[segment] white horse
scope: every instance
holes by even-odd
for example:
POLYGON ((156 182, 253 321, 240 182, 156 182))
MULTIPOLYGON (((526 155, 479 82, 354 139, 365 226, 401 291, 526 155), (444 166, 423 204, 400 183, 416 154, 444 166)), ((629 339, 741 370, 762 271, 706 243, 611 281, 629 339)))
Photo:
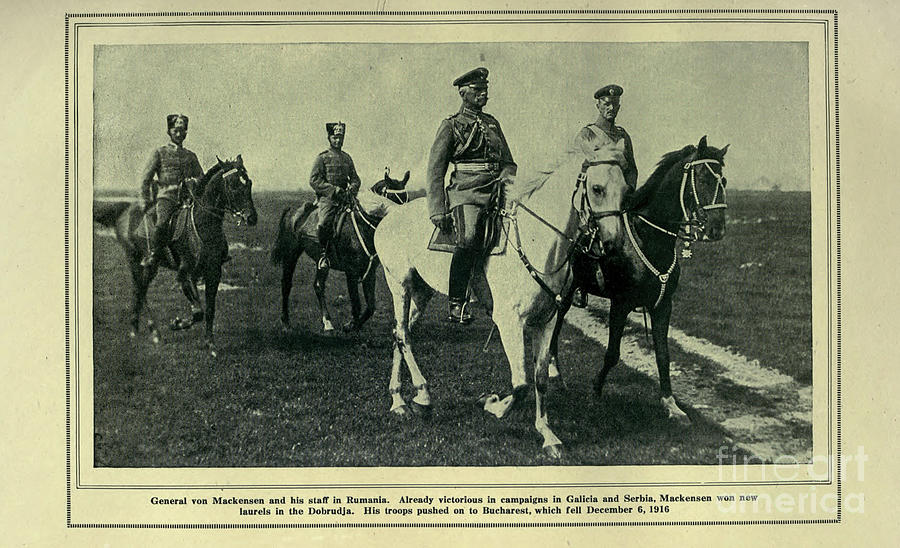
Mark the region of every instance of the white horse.
MULTIPOLYGON (((525 330, 529 328, 536 360, 534 372, 536 404, 535 427, 543 438, 543 451, 555 458, 560 458, 562 444, 550 428, 546 404, 550 342, 560 294, 566 293, 572 281, 570 260, 576 245, 590 248, 604 242, 619 242, 622 237, 621 208, 626 186, 620 167, 606 163, 585 161, 583 154, 567 154, 552 171, 510 187, 505 213, 510 219, 505 253, 485 258, 482 271, 477 267, 471 285, 480 302, 488 306, 499 331, 510 366, 513 393, 503 398, 493 394, 484 399, 484 410, 500 418, 506 417, 514 403, 524 401, 528 387, 525 365, 525 330)), ((431 400, 426 381, 413 354, 409 339, 409 327, 416 321, 435 290, 447 294, 451 253, 430 251, 427 247, 433 228, 428 216, 425 200, 415 200, 387 216, 377 229, 374 240, 393 298, 395 319, 393 361, 389 388, 392 399, 391 412, 402 415, 410 411, 400 393, 400 365, 405 360, 417 392, 411 403, 413 410, 430 413, 431 400)))

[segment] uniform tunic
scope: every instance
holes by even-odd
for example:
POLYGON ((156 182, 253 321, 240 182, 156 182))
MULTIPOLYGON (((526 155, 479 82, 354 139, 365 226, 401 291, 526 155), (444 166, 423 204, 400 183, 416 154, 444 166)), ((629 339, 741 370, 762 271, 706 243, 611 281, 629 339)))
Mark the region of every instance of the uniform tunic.
POLYGON ((627 132, 620 126, 614 126, 608 133, 594 123, 581 129, 573 141, 572 150, 581 151, 588 160, 593 162, 602 161, 613 161, 621 167, 626 183, 632 188, 636 187, 637 177, 637 167, 634 159, 631 139, 627 132))
POLYGON ((463 107, 458 113, 442 121, 430 152, 427 174, 426 190, 429 213, 431 217, 445 214, 457 206, 470 204, 481 206, 488 204, 499 180, 512 179, 515 175, 517 167, 514 161, 498 121, 490 115, 463 107), (457 164, 450 176, 450 183, 444 193, 444 181, 446 173, 451 163, 457 164), (471 169, 475 164, 491 164, 471 169))
POLYGON ((315 160, 310 177, 310 185, 318 196, 319 211, 318 215, 319 219, 318 226, 331 226, 338 207, 334 204, 334 196, 338 189, 345 190, 352 187, 353 191, 357 190, 361 183, 352 159, 349 154, 339 149, 329 148, 318 155, 315 160))
POLYGON ((187 178, 198 178, 203 176, 203 170, 195 154, 189 150, 171 142, 154 150, 149 159, 142 175, 142 196, 147 202, 155 198, 160 200, 179 201, 178 191, 180 186, 187 178), (157 180, 158 190, 155 197, 153 191, 154 174, 157 180))

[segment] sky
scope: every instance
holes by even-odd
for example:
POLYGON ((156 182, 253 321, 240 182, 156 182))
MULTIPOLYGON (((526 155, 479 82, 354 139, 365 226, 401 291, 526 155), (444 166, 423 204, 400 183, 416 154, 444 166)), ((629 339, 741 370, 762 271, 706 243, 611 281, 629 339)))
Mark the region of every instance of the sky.
POLYGON ((641 183, 664 153, 695 143, 705 134, 711 146, 730 145, 726 160, 729 189, 763 189, 777 183, 782 190, 810 190, 809 70, 806 43, 795 42, 551 43, 497 43, 110 45, 97 46, 94 51, 94 189, 138 190, 140 173, 153 149, 167 142, 165 118, 168 113, 184 113, 191 118, 185 146, 195 152, 205 170, 217 159, 241 155, 257 190, 309 190, 309 175, 315 155, 327 148, 325 123, 339 120, 348 124, 344 148, 353 158, 364 186, 377 181, 387 166, 398 179, 407 169, 411 171, 410 187, 421 187, 429 149, 441 120, 458 111, 461 101, 452 80, 480 65, 490 69, 487 111, 498 119, 522 174, 560 156, 579 129, 597 118, 593 91, 611 82, 623 86, 622 106, 616 122, 631 134, 641 183))

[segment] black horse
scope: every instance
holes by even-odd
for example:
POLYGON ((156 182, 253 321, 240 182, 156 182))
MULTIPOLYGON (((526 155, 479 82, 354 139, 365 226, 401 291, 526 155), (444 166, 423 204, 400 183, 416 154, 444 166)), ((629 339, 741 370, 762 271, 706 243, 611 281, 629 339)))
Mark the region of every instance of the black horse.
MULTIPOLYGON (((375 293, 376 269, 379 263, 373 243, 375 229, 382 217, 365 212, 357 197, 350 197, 342 206, 336 221, 334 236, 329 251, 330 268, 344 272, 352 310, 352 319, 343 326, 345 330, 359 329, 375 311, 375 293), (366 311, 361 311, 358 287, 361 281, 366 302, 366 311)), ((296 207, 292 206, 284 209, 280 219, 278 235, 271 253, 272 264, 282 265, 282 325, 285 330, 291 329, 289 309, 289 300, 295 268, 299 257, 304 253, 315 260, 321 255, 321 248, 316 235, 317 209, 311 201, 296 207)), ((404 190, 410 174, 408 170, 402 180, 391 179, 387 169, 383 178, 371 187, 372 193, 400 205, 411 199, 411 193, 404 190)), ((314 285, 324 330, 332 332, 333 328, 325 297, 326 282, 329 270, 316 270, 314 285)))
POLYGON ((604 252, 600 258, 590 258, 577 254, 573 261, 573 270, 576 280, 572 290, 564 299, 551 344, 552 362, 558 363, 557 343, 563 317, 571 305, 575 286, 581 285, 590 293, 610 299, 609 326, 609 339, 603 365, 593 385, 599 398, 609 370, 619 362, 621 341, 628 314, 634 309, 642 307, 650 314, 653 343, 659 376, 661 400, 670 417, 685 422, 688 416, 678 407, 671 390, 668 333, 673 297, 679 281, 680 267, 676 253, 677 241, 719 240, 725 235, 726 180, 723 175, 724 159, 728 146, 721 149, 709 146, 705 135, 696 147, 691 145, 664 155, 649 179, 628 198, 623 216, 625 238, 610 245, 606 242, 604 252))
MULTIPOLYGON (((234 160, 222 161, 211 167, 193 188, 187 189, 193 196, 190 205, 181 208, 173 217, 173 237, 167 254, 160 260, 160 265, 176 271, 184 293, 191 304, 191 317, 186 319, 175 318, 171 325, 173 329, 184 329, 206 319, 204 346, 212 356, 216 355, 213 336, 216 297, 228 248, 223 229, 224 214, 231 214, 251 227, 257 223, 257 214, 252 197, 252 184, 239 154, 234 160), (196 283, 202 277, 205 284, 205 313, 196 283)), ((133 298, 130 337, 136 336, 139 328, 140 315, 145 306, 147 290, 158 271, 158 266, 145 267, 141 265, 142 258, 150 252, 150 234, 153 224, 153 207, 146 211, 136 203, 121 201, 95 204, 94 221, 108 227, 115 227, 117 239, 125 252, 132 276, 133 298)), ((155 343, 159 341, 159 335, 151 316, 147 321, 155 343)))

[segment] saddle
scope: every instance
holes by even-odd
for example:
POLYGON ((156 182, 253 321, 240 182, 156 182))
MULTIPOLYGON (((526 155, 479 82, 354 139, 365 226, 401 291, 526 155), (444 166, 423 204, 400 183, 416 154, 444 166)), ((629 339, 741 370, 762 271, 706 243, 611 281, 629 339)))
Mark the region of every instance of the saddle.
MULTIPOLYGON (((483 256, 499 255, 505 252, 508 239, 509 227, 509 218, 500 216, 497 210, 484 210, 481 215, 487 215, 483 245, 483 256)), ((455 225, 450 232, 444 231, 436 226, 428 243, 428 250, 453 253, 456 249, 457 233, 455 225)))
MULTIPOLYGON (((184 233, 189 222, 190 214, 190 204, 182 204, 176 212, 169 219, 168 226, 170 237, 170 243, 179 239, 184 233)), ((141 218, 147 238, 155 230, 156 218, 156 214, 155 207, 150 206, 143 214, 141 218)))
MULTIPOLYGON (((291 230, 300 237, 318 242, 317 226, 318 222, 318 217, 317 213, 318 207, 315 202, 306 202, 295 209, 290 218, 291 230)), ((334 218, 333 234, 339 234, 347 215, 346 209, 342 209, 334 218)))

